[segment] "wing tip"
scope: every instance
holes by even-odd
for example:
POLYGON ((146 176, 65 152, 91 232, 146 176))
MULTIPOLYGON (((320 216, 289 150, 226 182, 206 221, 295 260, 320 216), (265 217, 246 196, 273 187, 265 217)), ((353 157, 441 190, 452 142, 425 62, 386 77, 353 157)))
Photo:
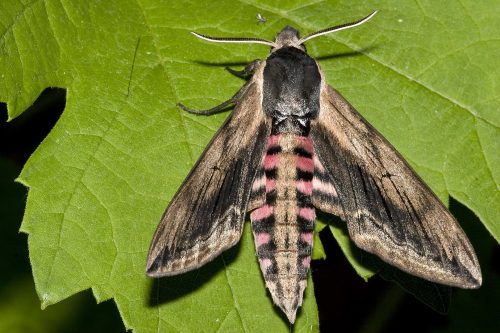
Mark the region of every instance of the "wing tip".
POLYGON ((157 260, 155 260, 149 261, 148 259, 148 261, 145 272, 146 275, 153 278, 158 278, 172 276, 181 274, 189 271, 193 269, 181 269, 173 271, 172 271, 170 266, 162 265, 158 264, 157 260))
POLYGON ((158 278, 175 275, 179 274, 184 272, 186 270, 173 270, 171 264, 167 265, 160 255, 155 256, 149 255, 147 261, 145 273, 148 277, 158 278))
POLYGON ((473 267, 473 269, 468 269, 469 276, 463 278, 463 285, 457 286, 466 289, 477 289, 481 287, 482 283, 482 275, 479 266, 475 267, 473 267))
POLYGON ((155 278, 162 277, 162 275, 155 269, 150 268, 152 267, 147 267, 145 271, 145 274, 150 277, 155 278))
POLYGON ((148 257, 145 273, 147 276, 154 277, 159 277, 163 276, 161 273, 161 265, 160 267, 157 263, 157 257, 155 258, 148 257))

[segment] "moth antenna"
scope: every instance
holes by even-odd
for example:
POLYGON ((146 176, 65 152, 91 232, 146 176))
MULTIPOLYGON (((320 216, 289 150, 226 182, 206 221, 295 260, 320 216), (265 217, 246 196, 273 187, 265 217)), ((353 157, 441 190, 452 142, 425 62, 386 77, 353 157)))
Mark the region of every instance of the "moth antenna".
POLYGON ((199 38, 210 42, 233 43, 254 43, 267 45, 271 47, 277 47, 277 45, 273 42, 263 39, 257 38, 253 38, 219 37, 212 37, 208 36, 195 32, 190 32, 194 35, 199 38))
POLYGON ((351 28, 358 26, 366 22, 372 18, 378 11, 378 9, 367 16, 357 21, 351 22, 352 23, 347 23, 332 27, 321 30, 304 37, 299 40, 296 45, 300 45, 309 40, 316 37, 334 32, 351 28))

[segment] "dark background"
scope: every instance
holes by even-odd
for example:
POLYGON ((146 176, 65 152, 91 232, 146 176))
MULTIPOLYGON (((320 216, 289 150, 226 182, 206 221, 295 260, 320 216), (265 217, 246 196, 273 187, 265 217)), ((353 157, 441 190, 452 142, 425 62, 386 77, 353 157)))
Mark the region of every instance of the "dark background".
MULTIPOLYGON (((500 248, 473 213, 458 202, 451 200, 450 209, 459 221, 475 247, 483 272, 483 286, 478 290, 462 290, 454 289, 447 316, 437 313, 394 283, 383 280, 378 275, 365 282, 355 273, 328 230, 319 233, 327 254, 327 260, 312 261, 312 270, 322 332, 500 332, 500 248)), ((22 219, 28 190, 22 185, 14 182, 25 162, 53 127, 63 110, 65 103, 65 91, 61 89, 47 89, 29 109, 20 116, 8 123, 5 103, 0 106, 0 332, 121 332, 125 330, 113 300, 97 304, 90 291, 83 292, 42 311, 34 287, 28 256, 27 235, 18 232, 22 219)), ((412 292, 421 293, 419 288, 413 288, 412 292)), ((441 296, 440 292, 430 295, 441 296)))

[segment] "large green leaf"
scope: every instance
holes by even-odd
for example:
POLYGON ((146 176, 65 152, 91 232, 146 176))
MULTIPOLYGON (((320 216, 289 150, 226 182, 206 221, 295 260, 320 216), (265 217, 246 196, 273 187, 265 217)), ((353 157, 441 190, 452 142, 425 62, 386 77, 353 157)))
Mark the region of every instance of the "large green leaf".
MULTIPOLYGON (((446 3, 401 1, 368 4, 349 1, 319 2, 288 1, 261 3, 147 1, 122 1, 117 5, 107 1, 60 2, 50 0, 25 2, 7 0, 0 2, 0 100, 7 102, 10 119, 22 113, 47 86, 67 88, 67 106, 59 122, 26 164, 19 180, 30 188, 22 230, 29 234, 29 248, 36 288, 44 307, 90 287, 98 301, 114 298, 127 328, 139 331, 260 331, 264 325, 270 331, 288 331, 288 323, 272 305, 264 286, 254 254, 251 236, 247 229, 241 244, 201 270, 156 282, 144 276, 146 254, 154 229, 170 198, 226 115, 198 117, 179 112, 174 103, 181 101, 194 108, 208 108, 231 96, 243 82, 222 70, 225 64, 243 64, 266 56, 267 50, 255 45, 208 44, 187 34, 192 30, 214 35, 258 36, 269 39, 287 23, 306 33, 362 17, 377 7, 381 12, 365 26, 308 42, 309 53, 319 59, 329 81, 394 144, 443 200, 450 194, 475 212, 496 240, 500 240, 499 207, 499 88, 500 69, 497 65, 500 5, 495 1, 446 3), (266 16, 266 24, 257 24, 256 13, 266 16)), ((311 282, 295 331, 317 331, 317 316, 311 282)), ((348 239, 338 238, 345 249, 348 239)))

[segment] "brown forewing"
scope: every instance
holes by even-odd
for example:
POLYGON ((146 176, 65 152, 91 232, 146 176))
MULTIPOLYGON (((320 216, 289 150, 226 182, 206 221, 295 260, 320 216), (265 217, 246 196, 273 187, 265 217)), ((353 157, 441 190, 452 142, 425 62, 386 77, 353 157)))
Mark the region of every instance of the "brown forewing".
POLYGON ((266 142, 270 129, 262 110, 262 72, 260 68, 254 75, 249 83, 242 88, 246 90, 232 113, 214 137, 175 195, 163 216, 152 241, 149 252, 147 266, 147 274, 151 276, 161 276, 174 275, 194 269, 213 259, 223 251, 238 242, 242 233, 246 210, 254 177, 262 159, 266 142))
POLYGON ((311 134, 318 159, 326 170, 338 196, 329 201, 324 198, 312 198, 315 205, 322 210, 335 213, 346 221, 350 236, 357 246, 378 256, 385 261, 407 272, 431 281, 464 288, 477 288, 481 283, 481 272, 475 253, 465 234, 455 219, 435 195, 387 140, 370 125, 362 117, 338 92, 326 85, 323 80, 320 99, 320 115, 311 122, 311 134))

